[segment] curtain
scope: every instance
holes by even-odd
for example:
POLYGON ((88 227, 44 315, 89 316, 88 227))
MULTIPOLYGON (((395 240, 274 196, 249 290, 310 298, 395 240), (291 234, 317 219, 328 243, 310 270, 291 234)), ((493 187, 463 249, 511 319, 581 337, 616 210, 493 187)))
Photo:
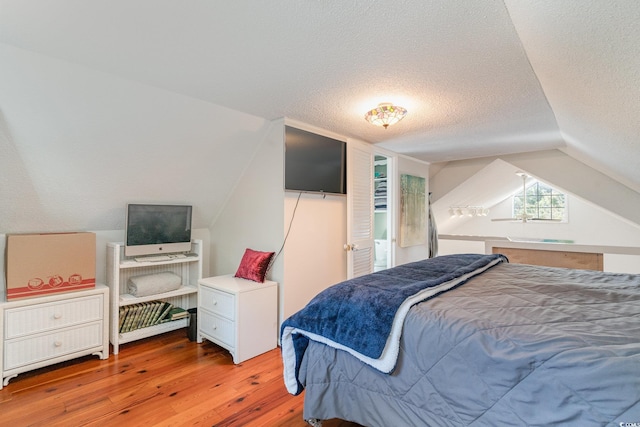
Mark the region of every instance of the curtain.
POLYGON ((428 215, 429 237, 429 258, 436 257, 438 252, 438 234, 435 219, 433 215, 431 206, 432 204, 431 198, 433 193, 429 192, 428 199, 428 215))

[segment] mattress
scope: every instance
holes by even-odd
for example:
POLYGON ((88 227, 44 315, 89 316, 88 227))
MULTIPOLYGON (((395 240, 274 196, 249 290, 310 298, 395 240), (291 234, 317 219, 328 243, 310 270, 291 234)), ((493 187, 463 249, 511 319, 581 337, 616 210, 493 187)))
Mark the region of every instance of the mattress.
POLYGON ((305 388, 304 417, 322 419, 338 418, 369 426, 483 426, 616 425, 640 422, 640 276, 511 264, 500 264, 472 279, 463 285, 412 307, 405 319, 396 369, 390 374, 384 374, 343 351, 311 340, 300 365, 299 380, 305 388))

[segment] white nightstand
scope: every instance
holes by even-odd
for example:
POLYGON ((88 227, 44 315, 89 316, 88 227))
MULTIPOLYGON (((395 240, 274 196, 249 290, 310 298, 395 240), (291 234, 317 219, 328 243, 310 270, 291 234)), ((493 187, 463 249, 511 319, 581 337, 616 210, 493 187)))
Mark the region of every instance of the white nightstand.
POLYGON ((273 349, 277 347, 277 282, 267 281, 259 283, 226 275, 201 279, 198 283, 198 309, 197 313, 198 333, 197 341, 201 343, 203 337, 227 349, 232 354, 234 363, 239 363, 273 349))

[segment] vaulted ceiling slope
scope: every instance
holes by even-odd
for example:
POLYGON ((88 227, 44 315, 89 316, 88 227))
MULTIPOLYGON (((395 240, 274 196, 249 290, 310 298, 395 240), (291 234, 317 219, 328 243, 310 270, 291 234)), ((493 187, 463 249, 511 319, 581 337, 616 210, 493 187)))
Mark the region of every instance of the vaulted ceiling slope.
MULTIPOLYGON (((79 192, 84 196, 94 190, 131 185, 129 157, 139 161, 152 151, 157 165, 175 163, 176 151, 156 152, 154 143, 182 145, 192 153, 199 146, 206 147, 204 155, 191 156, 190 172, 168 187, 206 178, 213 163, 226 181, 223 189, 206 197, 225 199, 244 163, 234 161, 251 153, 269 121, 283 116, 431 162, 559 149, 640 193, 640 119, 640 2, 633 0, 504 0, 310 1, 288 0, 251 1, 93 0, 0 0, 0 60, 0 77, 14 80, 0 82, 0 122, 7 151, 20 161, 25 184, 8 195, 33 192, 40 198, 39 183, 49 181, 67 191, 78 188, 71 178, 57 183, 54 172, 41 172, 50 153, 75 149, 104 156, 103 183, 79 192), (363 112, 381 102, 395 102, 410 110, 404 121, 384 131, 363 121, 363 112), (55 122, 77 113, 86 122, 76 130, 55 122), (50 127, 43 125, 36 136, 27 123, 44 117, 51 110, 50 127), (115 144, 120 162, 100 145, 115 144), (153 131, 135 128, 157 124, 153 131), (109 167, 126 173, 109 175, 109 167), (42 137, 53 132, 55 136, 45 143, 42 137)), ((214 203, 203 201, 203 223, 217 214, 214 203)), ((95 215, 116 206, 111 202, 97 202, 95 215)), ((152 188, 137 175, 140 194, 152 188)), ((98 217, 95 225, 110 227, 98 217)))

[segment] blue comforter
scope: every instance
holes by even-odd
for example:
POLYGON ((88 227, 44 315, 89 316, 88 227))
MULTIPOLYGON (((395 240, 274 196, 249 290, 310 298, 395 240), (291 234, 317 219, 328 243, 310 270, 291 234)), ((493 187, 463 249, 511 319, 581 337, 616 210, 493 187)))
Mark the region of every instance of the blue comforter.
POLYGON ((320 293, 303 309, 286 320, 281 327, 281 338, 284 366, 284 378, 288 391, 293 394, 300 394, 302 387, 297 378, 301 361, 310 339, 347 351, 365 363, 385 373, 391 372, 395 367, 404 317, 412 305, 460 285, 470 278, 497 264, 507 261, 503 255, 460 254, 443 256, 407 264, 337 284, 320 293))

